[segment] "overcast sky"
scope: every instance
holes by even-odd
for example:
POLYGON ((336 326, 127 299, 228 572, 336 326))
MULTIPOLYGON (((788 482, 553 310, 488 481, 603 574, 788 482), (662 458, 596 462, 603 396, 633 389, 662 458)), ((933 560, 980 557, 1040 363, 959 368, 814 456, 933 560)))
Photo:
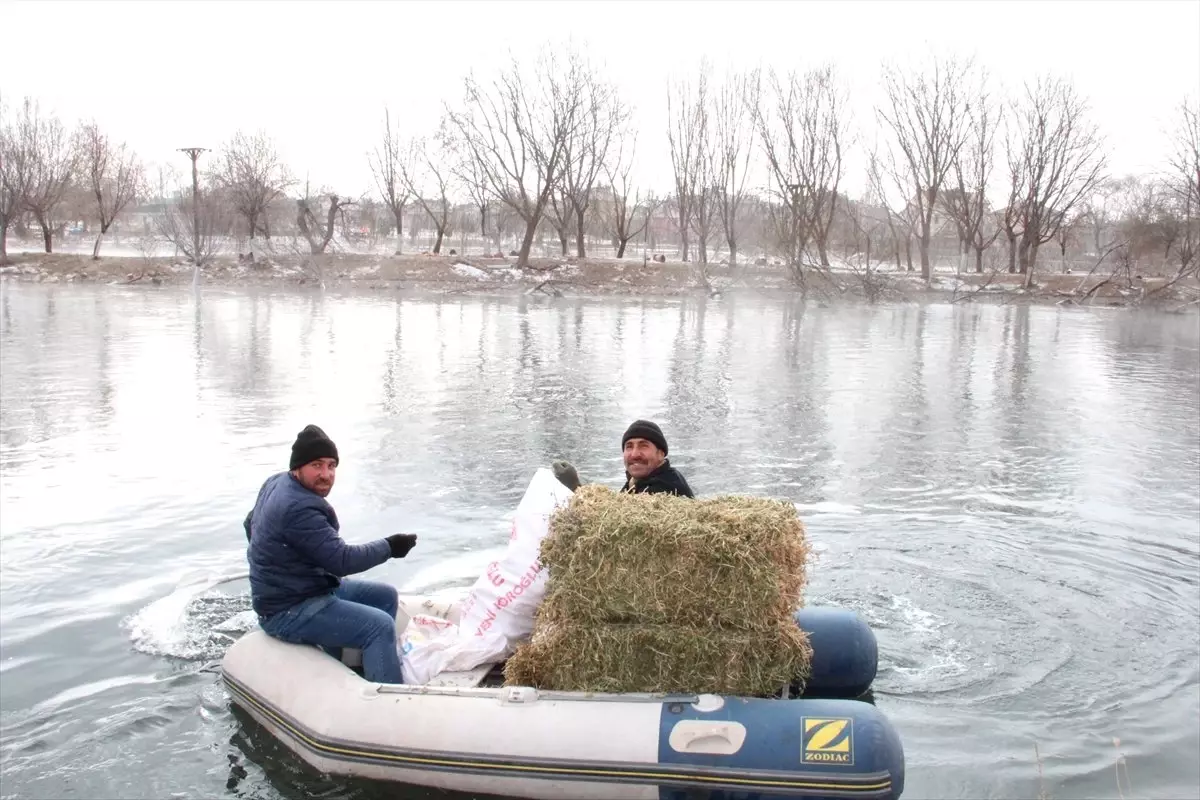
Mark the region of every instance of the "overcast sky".
MULTIPOLYGON (((1157 169, 1165 156, 1163 128, 1174 122, 1174 109, 1185 95, 1200 95, 1200 0, 1055 2, 959 0, 936 2, 704 2, 700 0, 577 2, 330 2, 107 2, 5 2, 0 5, 0 91, 9 105, 28 93, 69 121, 93 117, 113 136, 127 141, 149 162, 188 165, 178 146, 216 147, 237 129, 269 131, 296 175, 353 195, 372 187, 365 154, 377 139, 385 103, 400 115, 404 134, 433 131, 445 102, 458 102, 469 69, 484 77, 512 51, 532 54, 542 42, 582 41, 634 106, 639 134, 639 172, 661 192, 672 183, 666 140, 665 86, 669 76, 691 74, 705 54, 720 68, 804 68, 831 60, 849 89, 855 131, 870 141, 876 136, 873 107, 878 102, 881 59, 918 57, 927 48, 973 56, 1010 88, 1044 70, 1070 78, 1091 103, 1095 120, 1109 140, 1112 170, 1119 174, 1157 169)), ((848 181, 855 190, 862 186, 861 159, 854 159, 848 181)))

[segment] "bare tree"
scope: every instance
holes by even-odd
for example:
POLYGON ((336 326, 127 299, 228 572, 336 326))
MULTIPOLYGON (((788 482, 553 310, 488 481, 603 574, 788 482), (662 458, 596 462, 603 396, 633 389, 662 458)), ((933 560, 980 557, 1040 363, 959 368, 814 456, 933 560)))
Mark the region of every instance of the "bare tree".
POLYGON ((978 89, 972 93, 966 101, 967 136, 952 162, 949 190, 942 194, 943 210, 954 220, 960 241, 960 273, 968 252, 973 250, 975 255, 975 273, 983 273, 983 254, 1001 233, 1001 226, 989 223, 990 211, 987 194, 995 161, 995 135, 1002 118, 1001 107, 994 103, 986 85, 986 75, 982 75, 978 89))
MULTIPOLYGON (((453 176, 466 193, 471 204, 479 214, 479 232, 486 242, 488 235, 488 222, 489 210, 494 199, 488 187, 484 172, 479 162, 475 159, 469 146, 462 138, 461 133, 448 117, 443 119, 440 129, 443 133, 447 154, 450 159, 450 170, 453 176)), ((493 246, 496 251, 500 250, 500 227, 495 225, 493 246)))
POLYGON ((75 140, 67 132, 56 116, 43 117, 37 102, 26 98, 17 124, 18 136, 28 159, 28 179, 23 205, 34 217, 42 231, 46 253, 51 253, 57 210, 76 175, 79 162, 79 149, 75 140))
POLYGON ((714 97, 709 93, 707 85, 707 65, 692 112, 694 144, 690 181, 692 192, 688 202, 691 207, 691 229, 696 238, 698 277, 702 286, 711 291, 709 268, 708 246, 718 224, 719 190, 717 175, 719 164, 718 145, 715 134, 714 97))
POLYGON ((962 212, 971 205, 972 196, 949 181, 947 185, 939 195, 939 204, 941 212, 953 222, 957 236, 958 254, 957 271, 961 275, 966 269, 966 262, 971 251, 971 238, 962 212))
POLYGON ((932 275, 930 244, 939 195, 963 144, 967 130, 967 95, 964 85, 970 64, 935 57, 927 72, 907 73, 894 67, 884 70, 884 80, 887 102, 876 113, 894 136, 894 149, 890 147, 885 165, 905 203, 914 205, 922 277, 928 281, 932 275))
MULTIPOLYGON (((1129 238, 1137 242, 1143 258, 1156 270, 1169 269, 1174 262, 1182 258, 1186 260, 1182 266, 1186 272, 1190 247, 1196 243, 1189 240, 1188 210, 1178 202, 1178 197, 1169 182, 1156 178, 1149 178, 1140 182, 1140 190, 1136 196, 1136 201, 1127 217, 1136 227, 1138 234, 1129 238)), ((1196 212, 1193 207, 1190 211, 1194 225, 1196 212)))
POLYGON ((570 198, 563 181, 555 186, 549 196, 549 204, 544 218, 554 230, 559 239, 562 257, 568 256, 569 231, 572 226, 572 219, 573 215, 570 198))
POLYGON ((102 239, 118 216, 141 192, 144 178, 142 168, 135 154, 123 142, 114 146, 94 121, 80 129, 80 144, 82 151, 82 171, 89 182, 89 187, 97 205, 100 228, 93 250, 93 259, 98 261, 102 239))
POLYGON ((1188 276, 1200 276, 1200 102, 1194 99, 1182 102, 1179 108, 1178 124, 1172 135, 1172 152, 1168 162, 1169 172, 1165 182, 1170 191, 1169 209, 1179 228, 1175 250, 1177 266, 1174 282, 1188 276))
MULTIPOLYGON (((845 246, 853 245, 853 255, 862 254, 863 258, 846 258, 845 265, 856 278, 866 300, 873 303, 897 291, 872 261, 872 251, 877 237, 886 229, 893 230, 894 225, 887 208, 878 197, 875 186, 878 167, 876 155, 871 152, 868 173, 870 182, 866 193, 856 201, 847 196, 843 196, 839 205, 838 222, 846 237, 845 246), (865 253, 861 246, 865 242, 865 253)), ((887 253, 876 253, 880 265, 887 258, 887 253)), ((841 289, 840 283, 831 272, 828 276, 841 289)), ((898 252, 893 244, 893 253, 898 252)))
POLYGON ((628 107, 621 100, 615 86, 601 80, 596 73, 589 71, 582 76, 582 103, 579 116, 579 123, 567 144, 561 190, 568 204, 576 241, 576 253, 579 258, 585 257, 586 218, 596 180, 617 146, 630 114, 628 107))
POLYGON ((897 271, 913 271, 912 240, 919 223, 916 206, 901 199, 898 208, 894 208, 887 190, 889 182, 885 174, 886 170, 876 148, 868 153, 868 184, 870 188, 870 195, 885 212, 885 220, 891 240, 893 254, 897 271))
MULTIPOLYGON (((1166 210, 1167 189, 1158 181, 1140 179, 1133 175, 1120 180, 1103 182, 1107 188, 1117 187, 1105 197, 1104 207, 1110 215, 1110 224, 1105 228, 1106 240, 1092 266, 1071 294, 1085 303, 1102 288, 1115 283, 1123 283, 1125 290, 1135 290, 1135 279, 1142 270, 1167 257, 1174 243, 1177 233, 1166 210), (1084 287, 1106 262, 1110 263, 1109 275, 1084 292, 1084 287)), ((1061 223, 1053 239, 1064 261, 1067 250, 1087 221, 1080 212, 1061 223)))
MULTIPOLYGON (((846 243, 847 255, 863 255, 864 269, 869 270, 872 263, 872 253, 883 229, 888 226, 887 219, 880 219, 879 211, 886 213, 886 209, 881 206, 872 190, 856 201, 844 197, 841 207, 841 212, 849 229, 846 243)), ((880 262, 879 254, 875 253, 880 262)))
POLYGON ((753 151, 752 109, 750 92, 751 78, 745 74, 736 74, 727 80, 716 95, 714 106, 714 137, 715 167, 713 179, 717 215, 720 221, 729 251, 729 265, 734 266, 737 262, 739 222, 739 212, 746 196, 746 183, 753 151))
POLYGON ((514 59, 508 68, 502 71, 490 87, 483 87, 472 76, 466 79, 464 108, 449 112, 449 121, 459 140, 478 167, 482 181, 490 193, 514 211, 526 225, 517 263, 520 267, 528 266, 533 241, 550 199, 550 195, 561 179, 569 141, 580 123, 586 65, 575 51, 568 52, 565 65, 551 51, 544 51, 534 69, 534 85, 528 86, 520 64, 514 59))
POLYGON ((333 192, 318 192, 315 196, 311 194, 306 183, 305 196, 297 201, 296 226, 309 245, 311 254, 323 254, 333 238, 339 216, 344 216, 344 209, 356 203, 349 198, 344 198, 333 192), (322 211, 324 206, 324 220, 318 216, 322 211))
POLYGON ((701 282, 708 288, 708 246, 718 223, 717 212, 718 202, 714 182, 716 162, 708 120, 707 111, 704 115, 700 137, 703 143, 694 173, 695 181, 695 189, 689 201, 692 207, 691 224, 695 236, 696 252, 701 282))
MULTIPOLYGON (((1164 262, 1169 258, 1181 232, 1172 202, 1176 197, 1166 181, 1127 175, 1119 179, 1110 178, 1100 182, 1100 188, 1091 195, 1102 197, 1105 225, 1103 238, 1109 245, 1113 245, 1118 259, 1127 262, 1130 267, 1139 268, 1152 262, 1164 262)), ((1095 200, 1090 203, 1081 203, 1079 215, 1064 223, 1054 240, 1058 244, 1063 238, 1062 229, 1076 226, 1083 215, 1096 213, 1095 200)))
POLYGON ((1006 131, 1006 152, 1009 156, 1007 160, 1007 200, 1003 209, 997 216, 998 227, 1005 233, 1007 244, 1007 270, 1009 274, 1015 274, 1017 270, 1017 260, 1018 244, 1023 233, 1024 215, 1024 199, 1022 195, 1022 175, 1020 162, 1011 158, 1012 146, 1006 131))
POLYGON ((703 179, 702 172, 706 169, 705 158, 707 125, 709 64, 705 60, 701 66, 698 81, 694 91, 689 83, 683 79, 667 85, 668 137, 674 177, 674 210, 681 243, 681 261, 689 261, 690 232, 695 212, 694 201, 703 179))
POLYGON ((1014 128, 1009 140, 1008 157, 1019 195, 1022 230, 1018 254, 1026 289, 1033 285, 1037 254, 1040 247, 1053 239, 1072 211, 1093 192, 1101 179, 1106 160, 1102 140, 1096 126, 1087 120, 1087 108, 1070 83, 1062 79, 1041 77, 1032 86, 1026 85, 1023 99, 1013 108, 1014 128))
POLYGON ((272 140, 262 131, 248 135, 239 130, 219 153, 214 169, 214 177, 228 199, 235 214, 244 220, 250 241, 250 248, 253 256, 256 236, 261 233, 265 238, 270 239, 269 212, 272 203, 284 194, 293 181, 272 140))
POLYGON ((760 144, 767 161, 770 197, 773 201, 775 238, 792 274, 793 281, 804 287, 804 271, 813 261, 807 255, 811 244, 817 248, 817 267, 828 271, 828 238, 835 216, 839 186, 843 175, 843 157, 847 134, 847 120, 844 94, 837 81, 832 67, 824 66, 804 73, 788 72, 784 77, 770 71, 765 86, 761 75, 755 75, 751 87, 753 116, 760 144))
POLYGON ((168 241, 194 265, 194 280, 198 279, 200 271, 221 249, 221 238, 228 228, 230 215, 216 192, 209 187, 202 188, 198 196, 194 193, 190 178, 185 184, 171 169, 171 182, 177 186, 168 196, 168 178, 160 170, 158 193, 163 202, 162 210, 155 216, 154 222, 159 234, 168 241))
POLYGON ((1122 178, 1108 177, 1099 181, 1090 195, 1081 199, 1079 208, 1084 222, 1088 226, 1089 239, 1088 243, 1096 253, 1100 252, 1111 235, 1123 212, 1121 208, 1124 198, 1128 197, 1137 178, 1132 175, 1122 178))
POLYGON ((616 258, 623 258, 628 243, 644 232, 660 202, 651 194, 644 198, 635 190, 631 203, 631 174, 636 146, 635 134, 626 153, 624 143, 618 149, 614 164, 604 166, 612 194, 612 204, 609 225, 609 230, 616 244, 616 258))
POLYGON ((1180 103, 1178 111, 1179 115, 1178 124, 1172 134, 1172 152, 1168 160, 1169 173, 1167 177, 1168 185, 1184 204, 1195 212, 1200 211, 1200 101, 1194 99, 1180 103))
POLYGON ((1069 218, 1065 218, 1063 222, 1059 227, 1054 237, 1054 241, 1059 247, 1059 271, 1064 274, 1068 273, 1069 265, 1067 256, 1069 248, 1077 242, 1079 233, 1083 226, 1082 217, 1077 213, 1069 218))
POLYGON ((403 232, 403 215, 410 196, 402 178, 404 170, 399 160, 406 154, 402 147, 397 133, 393 129, 390 119, 390 111, 385 109, 385 125, 381 145, 368 154, 371 169, 381 196, 394 218, 397 237, 396 256, 402 253, 403 232))
POLYGON ((8 121, 7 111, 0 101, 0 263, 7 263, 7 235, 10 225, 22 213, 25 197, 27 193, 30 173, 29 155, 19 129, 8 121))
POLYGON ((400 178, 406 195, 412 197, 431 219, 437 236, 432 253, 439 254, 449 227, 450 204, 448 198, 451 173, 448 143, 444 128, 435 135, 432 143, 426 138, 413 139, 408 149, 408 155, 400 163, 400 178))

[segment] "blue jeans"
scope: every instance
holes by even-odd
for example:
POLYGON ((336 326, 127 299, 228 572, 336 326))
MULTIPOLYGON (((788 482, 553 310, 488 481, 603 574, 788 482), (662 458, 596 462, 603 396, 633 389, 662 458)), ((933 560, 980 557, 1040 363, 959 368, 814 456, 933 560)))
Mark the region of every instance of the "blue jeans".
POLYGON ((263 630, 275 638, 292 643, 318 645, 340 660, 342 647, 360 648, 363 652, 363 672, 367 681, 397 684, 403 683, 402 669, 397 648, 396 614, 398 607, 398 596, 395 587, 375 581, 344 579, 332 594, 312 598, 260 621, 263 630))

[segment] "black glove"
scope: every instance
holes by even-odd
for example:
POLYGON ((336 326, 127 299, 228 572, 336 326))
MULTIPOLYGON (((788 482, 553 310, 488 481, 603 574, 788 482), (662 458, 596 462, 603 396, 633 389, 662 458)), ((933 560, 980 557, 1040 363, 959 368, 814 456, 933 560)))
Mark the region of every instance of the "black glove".
POLYGON ((392 558, 403 558, 415 545, 417 541, 417 535, 413 534, 395 534, 385 538, 389 545, 392 558))
POLYGON ((567 461, 555 461, 551 466, 553 472, 557 480, 573 492, 578 489, 581 484, 576 468, 567 461))

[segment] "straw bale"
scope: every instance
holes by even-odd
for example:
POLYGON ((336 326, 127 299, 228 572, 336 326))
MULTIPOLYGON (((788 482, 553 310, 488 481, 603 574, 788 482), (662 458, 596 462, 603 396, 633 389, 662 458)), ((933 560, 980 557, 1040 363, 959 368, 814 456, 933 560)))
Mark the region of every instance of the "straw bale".
POLYGON ((543 607, 547 615, 587 624, 633 623, 731 627, 743 630, 768 630, 800 607, 810 548, 793 504, 771 499, 734 496, 694 499, 663 495, 627 495, 599 486, 584 486, 551 519, 549 535, 541 543, 541 560, 549 575, 543 607))
POLYGON ((778 624, 769 632, 749 632, 664 625, 572 625, 541 622, 530 641, 522 645, 504 666, 506 684, 564 691, 613 692, 717 693, 744 696, 778 696, 783 687, 808 678, 812 652, 807 635, 793 623, 778 624))
POLYGON ((595 485, 577 488, 570 503, 555 512, 539 555, 548 575, 545 598, 537 612, 532 639, 518 648, 505 667, 505 682, 565 691, 719 693, 755 696, 776 696, 783 687, 808 678, 812 654, 807 635, 794 623, 793 612, 801 603, 810 548, 793 504, 764 498, 729 496, 693 500, 669 495, 628 495, 595 485))

